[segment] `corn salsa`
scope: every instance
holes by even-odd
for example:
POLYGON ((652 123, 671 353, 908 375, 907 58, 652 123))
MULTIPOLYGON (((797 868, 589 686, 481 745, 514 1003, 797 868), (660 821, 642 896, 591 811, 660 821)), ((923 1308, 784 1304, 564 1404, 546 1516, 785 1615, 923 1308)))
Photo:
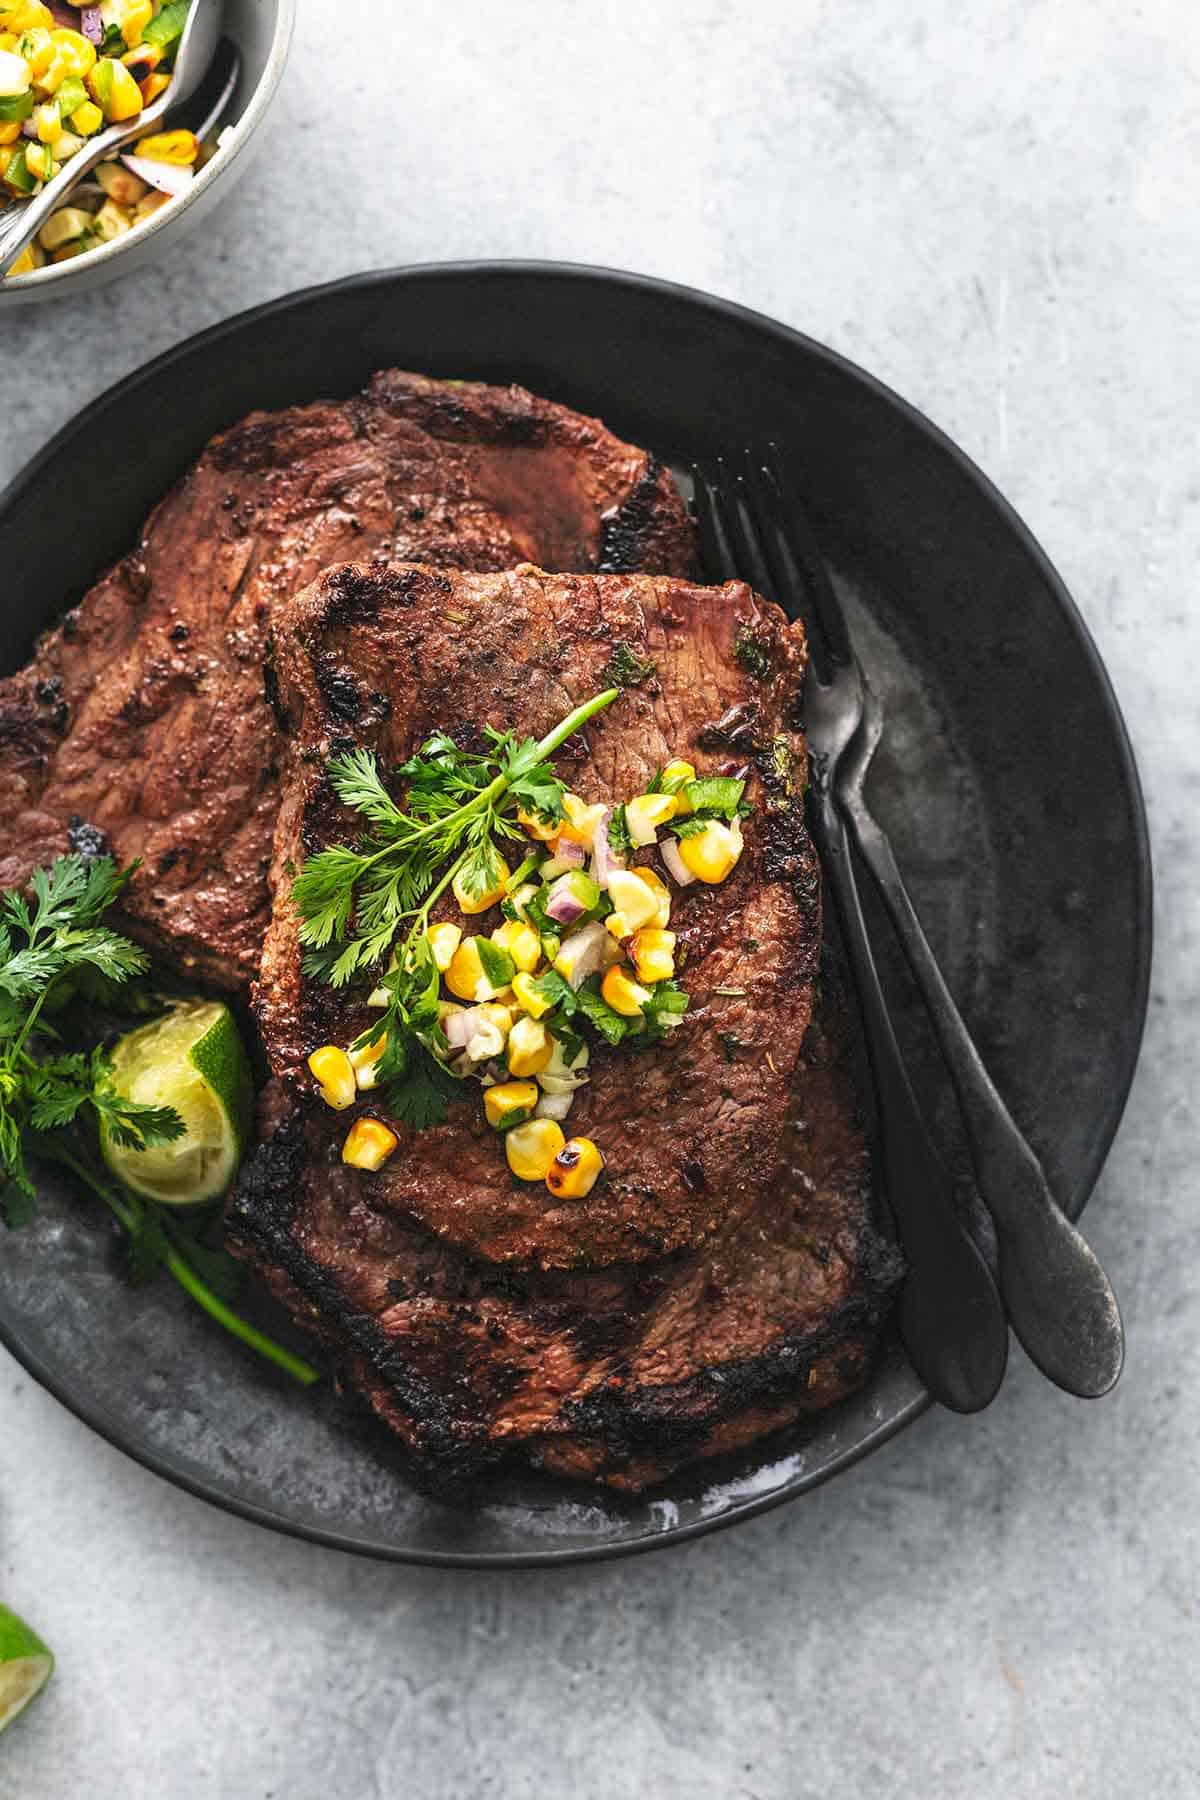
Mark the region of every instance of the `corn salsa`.
MULTIPOLYGON (((132 121, 169 87, 174 60, 192 0, 103 0, 91 6, 46 5, 40 0, 0 0, 0 196, 15 201, 33 197, 98 133, 114 123, 132 121)), ((104 160, 48 220, 8 273, 15 277, 82 254, 133 229, 186 189, 196 167, 210 154, 188 130, 149 133, 124 153, 104 160)))

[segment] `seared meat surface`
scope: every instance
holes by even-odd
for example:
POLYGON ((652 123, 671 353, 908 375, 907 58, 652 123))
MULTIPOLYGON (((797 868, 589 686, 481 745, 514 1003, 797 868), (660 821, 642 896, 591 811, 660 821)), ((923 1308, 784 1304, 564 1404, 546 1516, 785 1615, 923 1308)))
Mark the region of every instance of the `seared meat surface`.
POLYGON ((275 848, 276 905, 255 997, 285 1121, 246 1171, 229 1207, 229 1240, 306 1326, 320 1333, 380 1414, 435 1472, 458 1477, 517 1449, 554 1471, 636 1489, 692 1459, 728 1449, 837 1399, 861 1382, 898 1269, 871 1223, 867 1157, 854 1106, 840 1006, 812 1018, 820 951, 820 882, 802 814, 806 751, 793 714, 805 657, 802 633, 740 583, 709 590, 671 579, 547 575, 528 567, 497 577, 354 565, 330 571, 279 614, 275 666, 291 749, 275 848), (613 667, 646 670, 558 759, 563 778, 588 801, 630 797, 672 756, 689 757, 702 772, 748 766, 746 853, 725 885, 675 890, 671 925, 688 951, 681 976, 693 1004, 681 1029, 645 1056, 593 1046, 591 1083, 578 1095, 568 1129, 597 1139, 609 1160, 606 1174, 585 1200, 567 1202, 512 1178, 472 1082, 443 1127, 401 1133, 401 1147, 378 1174, 345 1168, 339 1152, 354 1113, 334 1115, 312 1098, 303 1057, 320 1042, 347 1042, 370 1016, 363 1003, 304 977, 287 881, 304 855, 357 832, 324 778, 329 753, 356 743, 375 749, 385 769, 407 757, 436 725, 470 743, 483 723, 536 736, 606 684, 613 667))
MULTIPOLYGON (((501 575, 456 575, 416 567, 351 565, 328 572, 281 614, 276 656, 281 705, 290 722, 292 756, 276 846, 277 904, 255 993, 265 1044, 276 1073, 294 1079, 318 1044, 349 1042, 369 1019, 363 982, 354 998, 302 975, 300 945, 285 872, 314 850, 355 838, 359 823, 334 796, 324 774, 330 753, 351 740, 375 750, 384 769, 405 761, 434 727, 452 722, 467 743, 486 725, 537 738, 608 683, 613 666, 651 671, 569 743, 577 761, 559 758, 565 780, 587 801, 618 801, 641 792, 674 755, 711 774, 735 757, 749 769, 745 854, 727 883, 677 890, 672 911, 692 1007, 684 1026, 646 1057, 600 1045, 593 1050, 592 1077, 571 1113, 571 1131, 596 1139, 608 1159, 608 1174, 584 1205, 512 1179, 472 1082, 440 1128, 402 1132, 401 1148, 372 1183, 373 1205, 405 1212, 476 1255, 563 1268, 638 1260, 696 1244, 753 1206, 777 1167, 791 1077, 809 1018, 820 943, 820 882, 803 815, 804 743, 790 720, 804 665, 803 633, 741 583, 713 589, 661 577, 548 575, 528 567, 501 575), (735 647, 742 633, 753 635, 758 674, 738 660, 735 647)), ((477 922, 485 933, 501 921, 498 911, 477 922)))
POLYGON ((451 567, 493 571, 530 558, 549 568, 687 570, 692 540, 685 510, 666 470, 595 422, 519 389, 435 380, 393 371, 379 374, 359 397, 252 416, 218 437, 149 518, 139 543, 40 644, 27 669, 0 682, 0 885, 13 885, 66 848, 109 849, 121 862, 143 861, 125 900, 125 926, 179 967, 225 987, 243 987, 254 973, 269 912, 267 872, 278 799, 278 751, 269 646, 274 607, 329 565, 349 557, 417 557, 451 567))

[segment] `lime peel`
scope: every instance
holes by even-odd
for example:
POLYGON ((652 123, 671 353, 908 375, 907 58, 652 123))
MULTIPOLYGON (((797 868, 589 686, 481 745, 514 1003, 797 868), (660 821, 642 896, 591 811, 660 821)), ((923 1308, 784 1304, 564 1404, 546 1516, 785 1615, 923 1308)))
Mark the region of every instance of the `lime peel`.
POLYGON ((45 1687, 53 1671, 54 1659, 48 1648, 26 1623, 4 1605, 0 1604, 0 1733, 32 1702, 45 1687))

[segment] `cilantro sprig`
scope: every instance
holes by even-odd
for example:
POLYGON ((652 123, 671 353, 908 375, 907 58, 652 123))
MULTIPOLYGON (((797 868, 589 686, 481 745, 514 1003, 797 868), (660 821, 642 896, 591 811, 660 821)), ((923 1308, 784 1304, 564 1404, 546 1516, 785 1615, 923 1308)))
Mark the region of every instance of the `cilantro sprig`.
POLYGON ((161 1266, 223 1327, 305 1384, 318 1379, 317 1371, 239 1317, 227 1304, 240 1271, 226 1254, 203 1243, 196 1225, 172 1218, 166 1210, 100 1177, 93 1163, 94 1132, 100 1124, 115 1143, 138 1152, 185 1136, 185 1123, 174 1108, 137 1103, 118 1092, 105 1046, 67 1047, 72 1002, 116 1005, 128 983, 148 971, 146 953, 104 923, 104 916, 122 892, 136 865, 120 871, 111 859, 69 855, 33 873, 27 893, 13 889, 0 893, 0 1217, 11 1230, 27 1224, 35 1215, 38 1198, 30 1163, 47 1161, 64 1167, 106 1204, 124 1229, 131 1282, 144 1281, 161 1266))
POLYGON ((402 926, 410 926, 395 961, 403 968, 410 948, 425 930, 433 904, 456 879, 467 895, 480 896, 496 887, 502 866, 496 840, 522 837, 515 815, 518 807, 552 821, 562 817, 563 788, 550 761, 560 745, 620 695, 612 687, 575 709, 540 741, 487 729, 488 749, 480 754, 465 751, 443 732, 434 733, 397 773, 408 785, 406 808, 389 795, 373 753, 362 748, 333 757, 328 766, 329 781, 343 803, 363 816, 372 829, 356 845, 338 844, 305 860, 291 893, 300 915, 306 972, 340 988, 392 951, 402 926))

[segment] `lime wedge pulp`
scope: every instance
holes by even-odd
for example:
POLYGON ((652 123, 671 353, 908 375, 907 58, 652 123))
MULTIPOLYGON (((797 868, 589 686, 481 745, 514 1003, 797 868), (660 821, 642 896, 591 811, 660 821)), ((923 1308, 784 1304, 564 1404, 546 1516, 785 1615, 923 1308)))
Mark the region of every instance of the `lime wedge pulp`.
POLYGON ((103 1129, 100 1142, 107 1166, 125 1185, 146 1198, 169 1205, 192 1205, 218 1198, 231 1184, 250 1129, 254 1093, 245 1051, 232 1014, 224 1003, 198 1000, 179 1003, 163 1017, 120 1038, 112 1057, 114 1083, 122 1096, 142 1104, 173 1107, 184 1120, 186 1135, 172 1143, 139 1150, 118 1146, 103 1129))
POLYGON ((0 1733, 4 1730, 44 1688, 53 1670, 54 1660, 46 1646, 19 1617, 0 1603, 0 1733))

